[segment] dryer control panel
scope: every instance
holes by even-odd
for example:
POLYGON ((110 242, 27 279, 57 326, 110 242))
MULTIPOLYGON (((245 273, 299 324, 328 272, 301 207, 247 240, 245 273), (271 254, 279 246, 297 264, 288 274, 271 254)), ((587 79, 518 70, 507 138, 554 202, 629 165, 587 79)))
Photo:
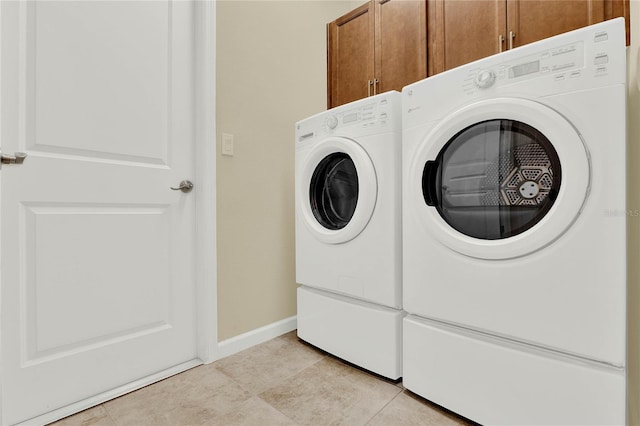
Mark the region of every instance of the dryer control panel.
POLYGON ((617 34, 610 34, 610 30, 605 26, 601 26, 596 30, 588 31, 588 29, 579 30, 573 34, 584 34, 580 37, 570 37, 571 33, 567 33, 567 41, 563 43, 557 43, 562 37, 554 38, 555 43, 546 40, 519 48, 467 66, 467 75, 463 82, 463 89, 467 94, 472 94, 496 87, 502 87, 534 79, 547 77, 549 81, 558 82, 579 80, 583 77, 596 78, 608 75, 613 67, 619 67, 621 62, 616 52, 611 52, 612 46, 610 42, 617 34), (505 59, 499 61, 500 56, 505 59))
MULTIPOLYGON (((469 90, 486 89, 494 85, 504 85, 552 74, 555 80, 562 80, 566 78, 576 78, 581 77, 583 68, 585 64, 585 48, 582 40, 507 62, 485 69, 471 69, 465 85, 469 90)), ((594 62, 599 64, 598 72, 606 73, 607 69, 608 56, 605 51, 594 58, 594 62)))

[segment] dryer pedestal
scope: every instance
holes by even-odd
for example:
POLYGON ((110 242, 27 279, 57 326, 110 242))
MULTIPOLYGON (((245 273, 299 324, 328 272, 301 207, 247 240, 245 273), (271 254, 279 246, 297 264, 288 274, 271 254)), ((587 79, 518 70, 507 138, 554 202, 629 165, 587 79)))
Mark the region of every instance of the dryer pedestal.
POLYGON ((382 376, 395 380, 402 376, 402 359, 401 348, 403 311, 381 306, 303 286, 297 289, 298 319, 298 337, 305 341, 345 360, 382 376))
POLYGON ((461 415, 483 424, 578 425, 625 425, 625 370, 530 346, 409 315, 403 320, 404 346, 404 372, 403 385, 410 390, 461 415))

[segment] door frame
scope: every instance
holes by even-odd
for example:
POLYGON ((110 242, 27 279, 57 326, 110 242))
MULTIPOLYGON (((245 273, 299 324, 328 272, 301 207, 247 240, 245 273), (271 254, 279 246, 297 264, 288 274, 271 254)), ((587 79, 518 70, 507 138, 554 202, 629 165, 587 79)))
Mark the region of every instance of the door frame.
MULTIPOLYGON (((195 25, 194 31, 195 65, 196 72, 194 77, 196 110, 195 125, 195 160, 196 204, 195 213, 196 239, 195 243, 196 315, 197 339, 196 358, 181 364, 116 388, 44 414, 21 423, 25 425, 39 425, 51 422, 99 404, 199 365, 211 363, 222 356, 218 346, 217 326, 217 297, 216 198, 216 70, 216 0, 194 1, 195 25)), ((0 398, 0 419, 2 419, 2 402, 0 398)), ((0 384, 2 375, 0 361, 0 384)))

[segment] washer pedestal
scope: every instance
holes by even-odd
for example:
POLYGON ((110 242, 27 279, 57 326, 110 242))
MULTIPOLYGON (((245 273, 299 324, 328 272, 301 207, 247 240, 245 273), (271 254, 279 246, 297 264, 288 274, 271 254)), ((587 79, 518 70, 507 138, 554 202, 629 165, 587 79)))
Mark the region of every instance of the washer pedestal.
POLYGON ((389 308, 302 286, 297 289, 298 337, 305 341, 345 360, 382 376, 395 380, 402 376, 402 320, 405 315, 404 311, 389 308))

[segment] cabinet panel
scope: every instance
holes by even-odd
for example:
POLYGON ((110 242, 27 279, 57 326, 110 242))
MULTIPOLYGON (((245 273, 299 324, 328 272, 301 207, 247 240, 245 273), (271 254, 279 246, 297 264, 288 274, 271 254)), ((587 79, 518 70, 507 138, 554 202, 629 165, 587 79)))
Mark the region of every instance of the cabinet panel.
POLYGON ((376 2, 376 14, 375 31, 376 35, 375 64, 375 77, 379 82, 375 92, 380 93, 392 90, 400 91, 406 85, 427 77, 426 24, 426 0, 381 0, 376 2))
POLYGON ((327 25, 328 42, 328 73, 327 78, 329 86, 328 95, 328 106, 333 107, 366 97, 373 89, 367 82, 373 79, 374 53, 374 40, 372 36, 374 27, 374 11, 371 3, 367 3, 327 25))
POLYGON ((626 45, 630 47, 630 7, 629 0, 604 0, 604 19, 606 20, 621 17, 625 17, 626 35, 626 45))
POLYGON ((430 0, 428 4, 428 74, 432 75, 493 54, 606 20, 621 16, 626 18, 627 28, 627 45, 629 45, 629 0, 430 0))
POLYGON ((501 36, 505 37, 506 19, 506 0, 431 0, 429 4, 428 16, 429 34, 429 71, 430 75, 494 54, 505 48, 505 44, 499 41, 501 36))
POLYGON ((604 21, 604 2, 600 0, 586 0, 582 1, 570 0, 539 0, 533 1, 507 0, 508 21, 507 35, 515 34, 512 41, 513 48, 596 23, 604 21))

